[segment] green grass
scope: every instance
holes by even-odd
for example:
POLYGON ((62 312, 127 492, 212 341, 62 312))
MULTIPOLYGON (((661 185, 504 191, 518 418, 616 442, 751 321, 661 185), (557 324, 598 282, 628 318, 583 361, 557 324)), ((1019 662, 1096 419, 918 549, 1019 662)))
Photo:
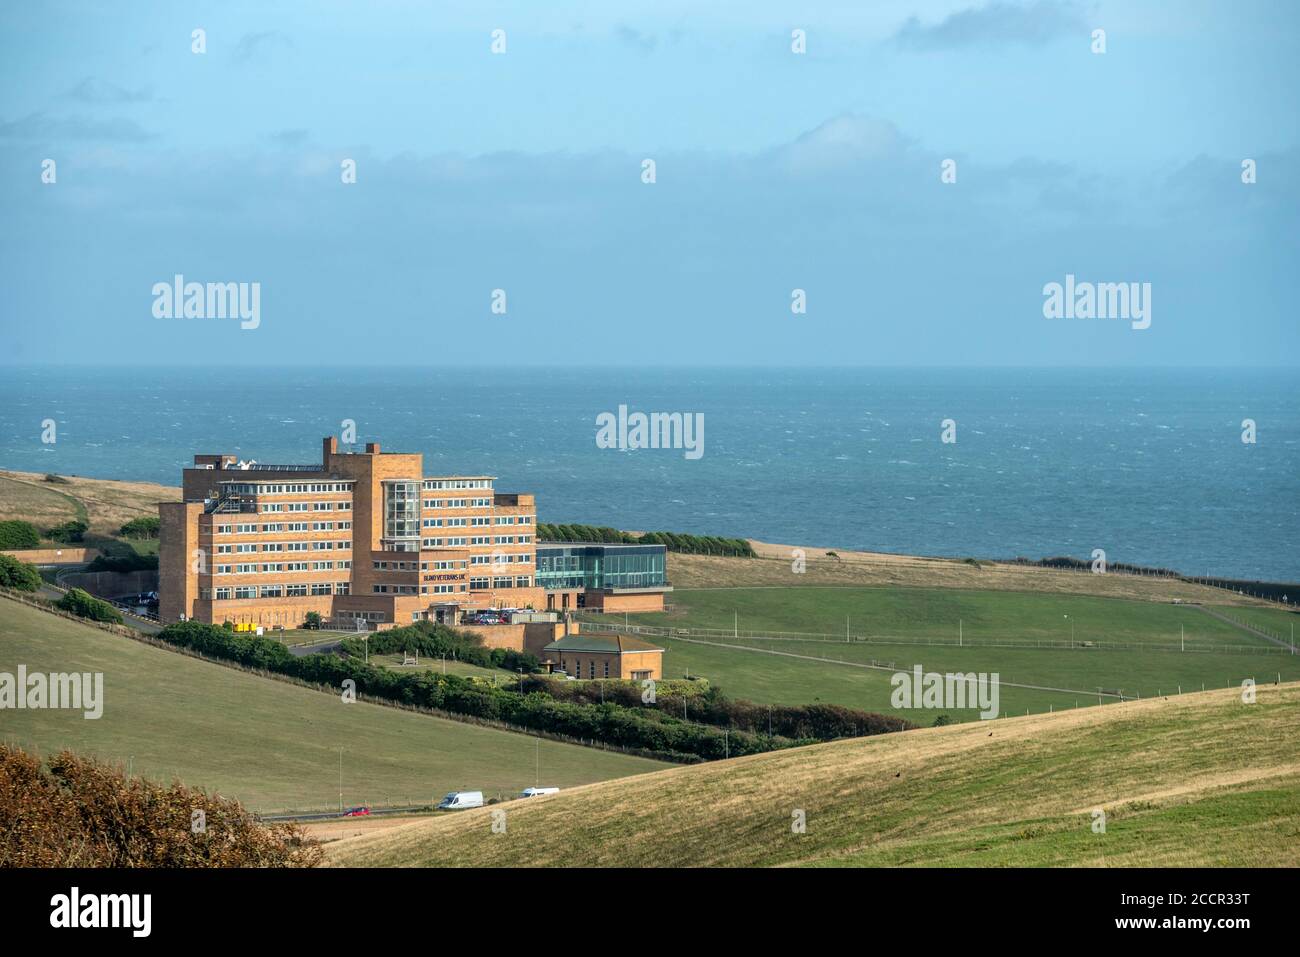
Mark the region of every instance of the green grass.
POLYGON ((401 671, 428 671, 463 676, 494 678, 504 685, 518 680, 518 673, 501 669, 483 667, 456 660, 422 657, 418 666, 412 665, 403 665, 403 654, 383 655, 372 654, 369 659, 370 664, 401 671))
POLYGON ((831 618, 851 614, 851 634, 885 634, 889 638, 864 641, 733 638, 715 634, 703 639, 713 644, 665 638, 664 675, 702 674, 731 697, 776 704, 830 703, 899 715, 928 726, 940 712, 955 720, 977 719, 977 711, 903 711, 892 707, 891 671, 853 667, 875 663, 888 669, 909 670, 918 663, 925 671, 1000 674, 1000 710, 1011 715, 1097 705, 1097 688, 1142 698, 1237 685, 1247 677, 1259 682, 1300 679, 1300 656, 1283 654, 1273 644, 1191 607, 1103 598, 999 592, 972 593, 922 589, 801 588, 693 590, 676 593, 674 613, 635 616, 640 623, 691 629, 730 627, 731 608, 742 608, 740 628, 769 633, 824 631, 831 618), (936 623, 954 613, 963 618, 963 640, 974 645, 956 647, 957 634, 938 633, 936 623), (1059 642, 1057 621, 1065 623, 1066 647, 999 647, 992 643, 1059 642), (1178 651, 1180 625, 1190 648, 1216 647, 1218 652, 1178 651), (1068 647, 1068 615, 1076 621, 1076 648, 1068 647), (1137 650, 1111 650, 1105 646, 1114 639, 1137 650))
POLYGON ((1072 630, 1075 642, 1178 644, 1181 630, 1189 642, 1242 646, 1260 646, 1260 639, 1189 606, 1063 594, 911 588, 788 587, 784 588, 716 589, 674 592, 675 612, 630 616, 638 623, 732 630, 738 613, 739 630, 845 635, 847 619, 849 633, 858 636, 957 639, 959 630, 966 641, 1070 642, 1072 630))
POLYGON ((1293 732, 1300 717, 1300 684, 1260 688, 1256 702, 1246 704, 1237 691, 1218 691, 1047 715, 919 730, 768 753, 597 784, 507 807, 507 833, 491 833, 488 808, 339 842, 326 852, 335 864, 367 866, 626 866, 955 865, 1296 866, 1300 861, 1300 742, 1293 732), (1105 833, 1094 831, 1094 811, 1106 813, 1105 833), (791 826, 802 817, 803 832, 791 826))
POLYGON ((85 720, 80 712, 45 710, 4 711, 0 735, 46 754, 65 747, 99 756, 159 781, 179 780, 240 799, 258 811, 339 807, 339 748, 343 748, 343 803, 380 805, 427 801, 454 789, 475 788, 489 796, 514 794, 537 781, 536 762, 543 782, 563 787, 662 768, 659 762, 452 721, 367 703, 345 704, 336 696, 253 675, 105 632, 0 598, 0 670, 13 674, 21 663, 31 672, 103 672, 105 711, 99 720, 85 720))

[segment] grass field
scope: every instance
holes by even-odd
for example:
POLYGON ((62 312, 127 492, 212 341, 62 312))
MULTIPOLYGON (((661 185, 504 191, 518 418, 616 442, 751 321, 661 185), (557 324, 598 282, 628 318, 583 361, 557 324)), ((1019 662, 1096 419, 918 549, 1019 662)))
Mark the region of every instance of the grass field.
POLYGON ((804 572, 793 572, 793 547, 751 541, 758 558, 733 558, 671 553, 668 558, 668 577, 675 587, 686 589, 759 587, 817 587, 932 588, 1074 594, 1168 603, 1175 600, 1265 607, 1262 601, 1217 588, 1173 579, 1112 573, 1103 575, 1002 562, 970 562, 957 558, 941 558, 840 550, 833 555, 828 549, 811 546, 799 547, 804 557, 804 572))
POLYGON ((67 477, 65 482, 45 482, 43 474, 0 470, 0 519, 20 519, 30 521, 42 530, 67 520, 77 518, 88 522, 91 531, 99 534, 116 535, 121 525, 133 518, 158 515, 156 504, 163 501, 180 501, 180 488, 142 482, 125 482, 67 477))
POLYGON ((487 808, 418 822, 336 842, 326 851, 332 863, 348 866, 790 866, 1295 866, 1300 863, 1300 743, 1294 732, 1300 713, 1300 684, 1261 688, 1254 704, 1246 704, 1238 691, 1218 691, 1047 715, 905 732, 673 769, 507 805, 505 833, 493 833, 487 808), (1104 833, 1093 830, 1096 809, 1106 814, 1104 833), (801 834, 793 827, 801 811, 805 825, 801 834))
MULTIPOLYGON (((664 676, 702 675, 733 697, 774 704, 830 703, 900 715, 928 726, 940 712, 897 711, 891 704, 890 673, 920 664, 925 671, 1000 674, 1002 710, 1011 715, 1069 709, 1118 700, 1097 695, 1098 689, 1140 698, 1236 685, 1244 678, 1267 681, 1300 679, 1300 658, 1246 631, 1189 606, 1073 595, 939 589, 802 588, 722 589, 675 592, 672 613, 631 616, 631 622, 693 630, 694 640, 665 639, 664 676), (763 634, 824 632, 843 635, 846 615, 854 641, 744 638, 745 629, 763 634), (742 638, 700 630, 731 630, 737 610, 742 638), (1180 627, 1189 649, 1214 648, 1218 651, 1180 651, 1180 627), (1111 642, 1130 646, 1121 651, 1106 647, 1111 642), (959 619, 964 647, 956 647, 959 619), (1073 649, 1069 646, 1071 620, 1075 629, 1073 649), (997 642, 1030 646, 995 647, 997 642)), ((948 713, 953 720, 973 720, 978 713, 968 710, 948 713)), ((1260 615, 1287 615, 1260 608, 1260 615)), ((1232 615, 1255 610, 1232 607, 1232 615)))
POLYGON ((1064 594, 929 588, 788 588, 683 590, 673 594, 674 611, 662 614, 630 616, 635 622, 732 631, 737 622, 740 630, 825 634, 842 638, 847 631, 854 636, 876 637, 939 638, 956 641, 960 632, 970 643, 1006 640, 1065 642, 1077 642, 1178 644, 1181 630, 1188 642, 1210 645, 1260 645, 1259 639, 1192 606, 1064 594))
POLYGON ((104 673, 104 716, 87 721, 80 712, 44 710, 1 711, 0 736, 47 753, 64 747, 95 754, 159 781, 175 779, 237 798, 259 811, 338 808, 340 747, 343 751, 343 803, 386 805, 428 801, 451 790, 470 788, 507 796, 539 781, 563 787, 662 768, 662 763, 364 703, 343 704, 338 697, 246 673, 117 636, 0 597, 0 670, 13 674, 21 663, 31 672, 91 671, 104 673))

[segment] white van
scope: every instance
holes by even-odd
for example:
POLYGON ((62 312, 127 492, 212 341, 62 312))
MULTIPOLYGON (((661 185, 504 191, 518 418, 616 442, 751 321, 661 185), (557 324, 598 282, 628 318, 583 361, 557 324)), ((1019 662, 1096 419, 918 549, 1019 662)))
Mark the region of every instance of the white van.
POLYGON ((482 791, 468 791, 464 792, 449 792, 437 806, 438 809, 462 809, 482 807, 484 803, 482 791))
POLYGON ((521 798, 528 798, 557 793, 561 790, 557 787, 527 787, 521 794, 521 798))

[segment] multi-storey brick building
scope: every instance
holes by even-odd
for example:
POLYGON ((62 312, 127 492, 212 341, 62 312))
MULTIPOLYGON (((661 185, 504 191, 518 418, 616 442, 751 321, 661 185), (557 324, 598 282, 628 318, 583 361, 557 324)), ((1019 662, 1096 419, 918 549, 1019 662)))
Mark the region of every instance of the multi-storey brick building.
POLYGON ((362 452, 339 452, 336 438, 325 438, 319 465, 270 465, 239 461, 233 455, 195 455, 194 466, 183 470, 183 502, 160 504, 160 616, 165 623, 186 618, 213 623, 228 621, 295 628, 313 611, 338 626, 349 627, 358 622, 403 624, 426 617, 452 621, 457 611, 486 607, 545 608, 545 597, 535 578, 535 503, 532 494, 496 494, 491 476, 424 477, 421 454, 385 453, 373 442, 362 452))

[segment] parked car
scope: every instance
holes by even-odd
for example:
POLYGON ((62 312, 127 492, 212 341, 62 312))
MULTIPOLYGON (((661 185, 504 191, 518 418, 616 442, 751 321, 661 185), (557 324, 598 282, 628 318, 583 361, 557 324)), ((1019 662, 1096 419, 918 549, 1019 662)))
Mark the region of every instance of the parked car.
POLYGON ((484 803, 482 791, 468 791, 464 792, 449 792, 437 806, 437 809, 462 809, 482 807, 484 803))
POLYGON ((528 798, 550 794, 558 793, 561 789, 557 787, 527 787, 521 794, 521 798, 528 798))
POLYGON ((371 814, 371 809, 367 806, 358 806, 346 810, 342 816, 346 817, 367 816, 371 814))

